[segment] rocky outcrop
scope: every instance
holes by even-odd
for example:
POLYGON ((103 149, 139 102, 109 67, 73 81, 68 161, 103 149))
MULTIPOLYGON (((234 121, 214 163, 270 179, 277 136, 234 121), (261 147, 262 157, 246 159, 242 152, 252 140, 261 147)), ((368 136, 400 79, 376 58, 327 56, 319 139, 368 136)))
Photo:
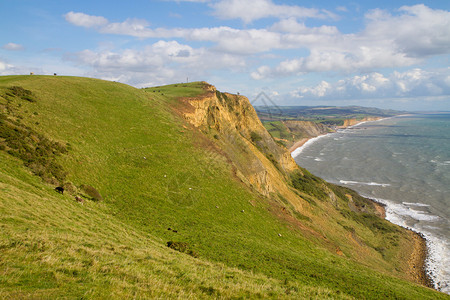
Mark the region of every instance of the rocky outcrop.
POLYGON ((362 119, 354 119, 356 118, 348 119, 344 120, 344 124, 343 125, 338 127, 339 128, 346 128, 350 126, 353 126, 361 122, 371 121, 375 121, 381 119, 381 117, 366 117, 362 119))
POLYGON ((215 87, 205 83, 205 94, 198 97, 184 99, 191 108, 186 108, 183 114, 186 120, 194 126, 212 138, 220 149, 224 150, 225 154, 235 168, 235 175, 242 181, 263 195, 268 196, 276 191, 290 193, 285 181, 291 171, 299 169, 286 148, 280 147, 266 130, 259 119, 254 109, 246 97, 217 91, 215 87))
POLYGON ((292 133, 296 136, 301 138, 306 137, 306 138, 315 137, 320 135, 325 134, 330 132, 330 129, 326 126, 320 123, 316 123, 309 121, 283 121, 286 126, 290 131, 292 133))

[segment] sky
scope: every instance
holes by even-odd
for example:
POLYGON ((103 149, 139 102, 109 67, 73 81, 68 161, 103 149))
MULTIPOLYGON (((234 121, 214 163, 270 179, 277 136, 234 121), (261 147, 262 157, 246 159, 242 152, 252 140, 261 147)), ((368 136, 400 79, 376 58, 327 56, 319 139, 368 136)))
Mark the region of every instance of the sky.
POLYGON ((108 0, 0 0, 0 75, 31 74, 51 74, 93 77, 125 83, 139 88, 191 81, 205 81, 216 86, 221 92, 240 93, 253 101, 263 92, 275 105, 324 105, 341 106, 354 105, 415 111, 420 110, 450 110, 450 0, 406 1, 400 0, 350 1, 202 0, 135 0, 124 1, 108 0))

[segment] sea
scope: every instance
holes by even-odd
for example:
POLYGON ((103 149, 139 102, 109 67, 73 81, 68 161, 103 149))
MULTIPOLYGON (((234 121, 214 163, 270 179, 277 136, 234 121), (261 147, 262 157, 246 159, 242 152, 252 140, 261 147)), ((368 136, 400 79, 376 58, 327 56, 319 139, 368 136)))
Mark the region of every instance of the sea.
POLYGON ((371 122, 361 123, 343 130, 311 139, 301 147, 291 153, 297 164, 329 182, 348 187, 367 197, 386 205, 386 219, 394 223, 420 233, 424 236, 427 242, 428 252, 426 267, 428 273, 434 282, 435 288, 450 295, 450 144, 450 112, 403 115, 371 122))

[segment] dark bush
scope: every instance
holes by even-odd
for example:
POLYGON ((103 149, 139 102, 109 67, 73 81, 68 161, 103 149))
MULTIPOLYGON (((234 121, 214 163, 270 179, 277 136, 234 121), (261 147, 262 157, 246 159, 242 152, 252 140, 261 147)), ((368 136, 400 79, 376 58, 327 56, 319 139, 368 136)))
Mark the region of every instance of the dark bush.
POLYGON ((9 88, 8 87, 7 95, 11 96, 15 96, 27 101, 31 102, 35 102, 36 100, 33 94, 30 90, 25 89, 19 86, 13 86, 9 88))
MULTIPOLYGON (((34 174, 39 176, 46 182, 57 184, 62 184, 66 176, 64 169, 56 161, 56 156, 67 152, 66 147, 57 142, 53 142, 44 136, 38 133, 29 127, 22 124, 11 118, 8 118, 8 113, 0 111, 0 139, 4 139, 0 143, 0 150, 7 151, 9 154, 22 160, 25 166, 29 168, 34 174)), ((20 95, 27 94, 26 90, 23 92, 19 86, 11 91, 20 95)))
POLYGON ((100 193, 93 187, 89 185, 81 185, 81 189, 89 196, 91 200, 96 201, 102 201, 103 199, 100 193))
POLYGON ((198 255, 195 251, 191 250, 188 243, 184 242, 169 241, 168 243, 167 241, 167 246, 172 249, 180 252, 185 253, 194 257, 198 257, 198 255))
POLYGON ((314 197, 320 200, 326 200, 328 196, 321 185, 324 183, 320 178, 313 175, 306 170, 302 170, 304 174, 298 171, 294 172, 290 175, 291 179, 291 183, 294 188, 298 190, 314 197))
POLYGON ((282 171, 282 170, 278 161, 277 161, 272 153, 268 153, 270 154, 266 154, 266 156, 273 165, 280 171, 282 171))
POLYGON ((262 140, 262 137, 257 133, 252 131, 250 134, 250 137, 253 143, 255 143, 262 140))

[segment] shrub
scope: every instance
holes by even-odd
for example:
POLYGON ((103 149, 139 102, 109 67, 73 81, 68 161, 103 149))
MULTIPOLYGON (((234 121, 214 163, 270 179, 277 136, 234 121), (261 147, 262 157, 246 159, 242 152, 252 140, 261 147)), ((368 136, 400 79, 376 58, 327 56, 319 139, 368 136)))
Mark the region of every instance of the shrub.
POLYGON ((195 251, 191 250, 188 243, 184 242, 169 241, 168 243, 167 241, 167 246, 172 249, 180 252, 185 253, 194 257, 198 257, 198 255, 195 251))
POLYGON ((0 113, 1 117, 0 128, 0 137, 2 140, 0 150, 4 150, 11 155, 18 158, 23 161, 24 165, 30 169, 34 174, 41 177, 44 181, 57 184, 62 184, 67 174, 64 170, 63 167, 56 162, 56 156, 67 152, 65 146, 57 142, 54 142, 30 128, 12 119, 7 118, 7 113, 0 113))
POLYGON ((282 171, 282 170, 278 161, 277 161, 272 153, 270 153, 265 155, 274 166, 280 171, 282 171))
POLYGON ((96 201, 102 201, 103 199, 100 193, 93 187, 89 185, 81 185, 81 189, 89 196, 91 200, 96 201))
POLYGON ((324 200, 327 199, 327 193, 322 189, 324 188, 320 185, 324 183, 321 179, 313 175, 306 170, 303 170, 304 174, 298 171, 294 172, 290 175, 291 179, 291 183, 294 188, 302 192, 312 196, 320 200, 324 200))
POLYGON ((253 143, 255 143, 262 140, 262 137, 257 133, 252 131, 250 134, 250 137, 253 143))
POLYGON ((19 86, 13 86, 8 88, 7 95, 11 96, 15 96, 27 101, 31 102, 35 102, 36 100, 33 94, 30 90, 25 89, 19 86))

